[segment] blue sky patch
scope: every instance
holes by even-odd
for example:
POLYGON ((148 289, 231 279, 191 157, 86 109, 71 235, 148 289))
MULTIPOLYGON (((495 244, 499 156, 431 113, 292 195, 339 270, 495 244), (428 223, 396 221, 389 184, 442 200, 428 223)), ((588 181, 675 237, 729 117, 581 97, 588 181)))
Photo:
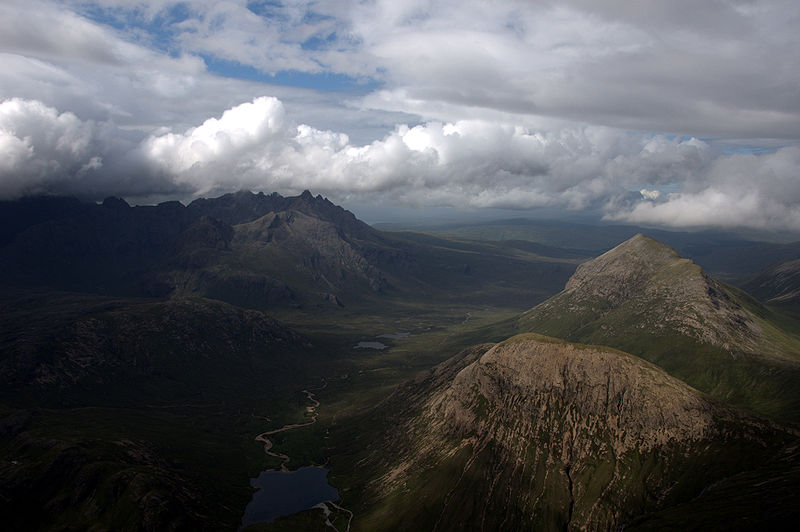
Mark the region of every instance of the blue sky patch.
POLYGON ((221 76, 249 80, 284 86, 312 89, 324 92, 347 92, 355 94, 365 94, 378 88, 382 83, 371 78, 356 78, 342 74, 330 73, 309 73, 297 71, 283 71, 273 74, 265 73, 253 67, 233 61, 224 60, 205 54, 200 57, 204 58, 208 71, 221 76))
POLYGON ((81 14, 92 21, 115 29, 128 35, 137 35, 139 43, 173 56, 179 55, 179 51, 173 42, 177 31, 172 27, 190 18, 191 13, 187 3, 179 3, 161 11, 151 20, 144 16, 140 8, 128 9, 101 6, 96 4, 85 6, 81 14))

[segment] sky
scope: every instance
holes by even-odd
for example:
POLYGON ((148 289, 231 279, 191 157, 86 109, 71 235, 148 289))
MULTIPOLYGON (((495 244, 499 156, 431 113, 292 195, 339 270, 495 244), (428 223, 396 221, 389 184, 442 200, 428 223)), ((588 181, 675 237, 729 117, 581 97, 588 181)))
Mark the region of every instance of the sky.
POLYGON ((119 0, 92 1, 1 0, 0 5, 0 200, 36 194, 68 194, 95 201, 114 194, 134 203, 213 196, 242 189, 295 195, 306 188, 345 205, 418 209, 511 209, 523 216, 540 212, 595 213, 607 221, 679 228, 708 227, 800 232, 800 43, 795 35, 800 23, 800 4, 794 0, 562 0, 355 1, 119 0))

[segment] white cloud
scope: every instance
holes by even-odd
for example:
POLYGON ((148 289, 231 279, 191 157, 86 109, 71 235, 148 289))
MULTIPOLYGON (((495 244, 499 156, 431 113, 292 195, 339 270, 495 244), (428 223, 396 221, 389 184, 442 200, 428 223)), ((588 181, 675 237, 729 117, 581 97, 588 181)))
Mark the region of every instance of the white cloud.
POLYGON ((0 5, 0 155, 0 196, 9 198, 32 192, 74 193, 93 198, 115 193, 132 199, 179 193, 183 198, 244 188, 293 193, 306 188, 340 199, 481 207, 600 209, 613 219, 681 226, 706 225, 798 228, 797 145, 800 141, 800 64, 795 37, 800 11, 793 2, 649 0, 630 5, 613 0, 567 0, 563 2, 485 2, 480 0, 283 2, 132 0, 77 1, 8 0, 0 5), (322 92, 210 74, 204 57, 215 57, 267 72, 292 71, 371 78, 381 83, 373 92, 322 92), (776 151, 762 155, 728 155, 720 151, 725 142, 737 148, 767 146, 776 151))
MULTIPOLYGON (((15 21, 5 40, 7 51, 50 57, 61 54, 107 64, 134 62, 132 42, 168 49, 172 55, 194 57, 201 54, 256 68, 267 73, 286 71, 341 74, 378 79, 385 85, 364 99, 365 108, 422 114, 423 120, 451 121, 474 118, 498 118, 509 113, 571 120, 618 128, 702 136, 799 139, 800 133, 800 60, 794 45, 800 11, 792 0, 758 1, 712 0, 701 5, 691 1, 648 0, 632 6, 614 1, 569 0, 561 2, 485 2, 481 0, 397 1, 379 0, 373 2, 296 0, 277 3, 255 3, 239 0, 182 2, 177 0, 106 0, 95 4, 103 16, 131 29, 113 31, 45 1, 31 10, 27 4, 12 2, 17 9, 4 20, 15 21)), ((171 75, 159 83, 166 97, 187 90, 187 81, 202 76, 196 71, 182 81, 171 75)), ((91 13, 92 2, 78 1, 68 3, 80 12, 91 13)), ((170 70, 157 63, 144 79, 170 70)))
POLYGON ((97 130, 93 122, 82 122, 71 112, 60 113, 38 102, 18 99, 12 99, 0 103, 0 152, 3 156, 0 160, 0 193, 4 196, 17 196, 23 193, 44 190, 54 183, 71 179, 84 167, 96 166, 99 162, 92 163, 93 145, 97 140, 97 130))
POLYGON ((714 159, 699 178, 686 183, 681 192, 668 194, 663 200, 655 202, 643 201, 626 210, 609 214, 609 218, 636 223, 659 224, 678 227, 699 227, 706 226, 729 227, 744 227, 779 230, 800 231, 800 147, 786 147, 771 153, 758 156, 749 154, 722 155, 714 159))
POLYGON ((188 170, 196 166, 212 163, 219 164, 235 164, 233 160, 256 153, 262 156, 264 151, 269 151, 270 142, 274 137, 285 136, 283 131, 285 126, 283 105, 275 98, 256 98, 252 103, 244 103, 224 112, 220 119, 210 118, 198 127, 190 129, 184 135, 169 133, 148 139, 143 146, 146 157, 170 173, 177 174, 188 170))
POLYGON ((0 167, 0 195, 7 198, 33 192, 82 194, 97 199, 112 193, 134 199, 177 193, 185 199, 242 189, 296 193, 307 188, 340 201, 344 199, 422 206, 488 207, 524 209, 542 207, 603 210, 610 219, 684 227, 712 225, 800 230, 800 148, 788 147, 766 155, 722 154, 700 140, 637 134, 601 127, 573 127, 550 131, 532 130, 515 125, 475 120, 398 127, 381 139, 365 145, 354 145, 346 134, 295 124, 278 98, 261 97, 238 105, 182 133, 165 131, 135 142, 110 124, 83 120, 35 101, 13 99, 0 103, 0 148, 6 155, 0 167), (663 195, 662 188, 680 191, 663 195))
POLYGON ((651 200, 655 200, 659 198, 661 194, 660 190, 654 189, 656 190, 640 189, 640 193, 643 199, 651 200))

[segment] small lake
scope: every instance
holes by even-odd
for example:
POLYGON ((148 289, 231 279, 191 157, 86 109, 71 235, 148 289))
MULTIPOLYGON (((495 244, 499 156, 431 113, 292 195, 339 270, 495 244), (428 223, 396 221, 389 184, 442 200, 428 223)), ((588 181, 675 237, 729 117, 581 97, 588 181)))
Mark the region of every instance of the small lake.
POLYGON ((388 346, 380 342, 372 341, 362 341, 357 344, 353 349, 372 349, 383 350, 388 346))
POLYGON ((261 473, 257 478, 251 479, 251 486, 259 489, 254 493, 251 501, 246 508, 242 520, 243 527, 255 524, 272 522, 279 517, 293 514, 313 507, 320 502, 339 500, 338 490, 328 484, 327 477, 329 470, 321 467, 304 467, 292 472, 266 471, 261 473))

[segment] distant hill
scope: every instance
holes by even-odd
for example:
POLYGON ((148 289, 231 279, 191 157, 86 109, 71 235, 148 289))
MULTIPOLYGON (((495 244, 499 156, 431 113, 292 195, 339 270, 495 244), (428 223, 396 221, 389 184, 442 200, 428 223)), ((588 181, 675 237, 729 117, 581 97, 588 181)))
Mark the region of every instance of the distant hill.
POLYGON ((800 258, 800 242, 780 243, 760 241, 758 235, 744 237, 735 233, 709 230, 692 232, 663 230, 624 225, 596 225, 520 218, 471 223, 427 224, 381 224, 380 228, 412 228, 450 237, 490 241, 522 241, 569 250, 588 256, 597 256, 638 233, 643 232, 674 248, 682 255, 690 258, 707 270, 732 281, 739 282, 745 277, 761 270, 777 261, 800 258))
POLYGON ((782 261, 769 267, 753 278, 742 285, 745 290, 765 303, 800 308, 800 259, 795 260, 782 261))
POLYGON ((386 233, 375 230, 344 209, 307 191, 293 198, 243 191, 210 199, 199 199, 186 206, 174 201, 152 206, 130 206, 121 199, 109 198, 99 205, 66 198, 42 198, 0 203, 0 218, 9 220, 0 243, 0 260, 5 284, 118 296, 151 297, 189 296, 208 297, 253 309, 337 307, 379 303, 387 295, 416 299, 419 292, 436 293, 441 297, 482 302, 487 297, 521 306, 553 294, 585 256, 552 248, 460 241, 408 233, 386 233))
POLYGON ((643 528, 654 513, 666 513, 705 493, 711 504, 695 511, 695 519, 713 523, 711 528, 723 529, 757 523, 759 527, 784 527, 797 518, 799 501, 791 486, 800 480, 800 471, 785 453, 799 442, 796 433, 716 402, 644 360, 609 348, 574 344, 536 335, 520 335, 496 345, 475 346, 400 388, 374 414, 387 432, 382 438, 373 436, 358 464, 376 475, 365 483, 358 524, 361 530, 417 529, 422 530, 619 530, 637 521, 643 528), (728 500, 718 487, 734 485, 750 488, 728 500), (778 490, 751 488, 762 481, 782 488, 778 490))
POLYGON ((611 346, 640 356, 657 364, 694 387, 734 404, 797 420, 800 403, 800 343, 796 335, 784 327, 788 322, 740 291, 715 280, 690 260, 682 258, 671 248, 640 234, 598 257, 579 266, 562 292, 527 312, 518 321, 518 330, 535 332, 578 342, 611 346))

